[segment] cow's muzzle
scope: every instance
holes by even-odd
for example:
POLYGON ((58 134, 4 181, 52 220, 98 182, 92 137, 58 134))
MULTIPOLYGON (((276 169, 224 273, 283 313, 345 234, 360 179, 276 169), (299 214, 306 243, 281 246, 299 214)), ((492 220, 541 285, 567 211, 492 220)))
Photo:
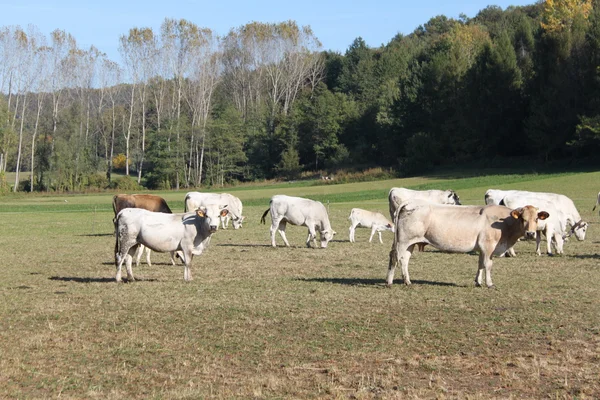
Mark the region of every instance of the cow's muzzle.
POLYGON ((525 234, 526 239, 535 239, 536 237, 536 232, 534 231, 527 231, 525 234))
POLYGON ((213 233, 217 231, 217 226, 215 225, 210 225, 210 232, 213 233))

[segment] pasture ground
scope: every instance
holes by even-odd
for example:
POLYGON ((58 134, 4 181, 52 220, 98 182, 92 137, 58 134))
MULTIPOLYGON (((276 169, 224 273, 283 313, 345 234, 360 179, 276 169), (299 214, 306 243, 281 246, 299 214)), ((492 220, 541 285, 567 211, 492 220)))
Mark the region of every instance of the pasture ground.
MULTIPOLYGON (((247 220, 242 230, 218 230, 207 252, 194 260, 194 282, 184 283, 182 266, 171 266, 167 254, 152 254, 153 266, 133 267, 137 282, 117 284, 114 279, 111 194, 0 197, 0 398, 88 398, 111 399, 154 398, 354 398, 358 399, 393 398, 600 398, 600 320, 599 215, 591 211, 599 188, 600 173, 459 178, 419 178, 329 186, 250 188, 228 190, 242 199, 247 220), (385 279, 392 234, 384 231, 384 244, 368 243, 369 230, 357 229, 355 245, 348 242, 348 213, 353 206, 387 213, 387 192, 391 186, 456 189, 464 204, 482 204, 486 188, 511 188, 564 193, 574 200, 584 219, 591 222, 585 242, 567 241, 564 257, 535 256, 533 242, 517 243, 518 258, 494 259, 493 277, 497 290, 473 287, 478 257, 473 254, 445 254, 429 247, 412 257, 409 268, 414 285, 405 288, 397 272, 395 285, 387 289, 385 279), (339 234, 327 249, 305 249, 306 228, 288 226, 289 247, 270 248, 269 227, 258 223, 271 195, 279 193, 329 200, 330 221, 339 234)), ((162 193, 173 209, 182 210, 185 191, 162 193)))

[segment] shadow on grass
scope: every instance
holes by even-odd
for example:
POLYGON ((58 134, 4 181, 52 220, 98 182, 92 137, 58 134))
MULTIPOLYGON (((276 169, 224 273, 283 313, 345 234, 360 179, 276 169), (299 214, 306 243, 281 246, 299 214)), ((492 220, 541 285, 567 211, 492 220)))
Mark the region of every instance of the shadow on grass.
POLYGON ((600 259, 600 254, 582 254, 578 255, 566 255, 566 257, 580 259, 600 259))
POLYGON ((114 232, 112 233, 107 233, 89 234, 84 234, 78 235, 76 236, 91 237, 106 237, 110 236, 114 237, 115 236, 114 232))
POLYGON ((215 246, 224 247, 273 247, 269 244, 228 244, 224 243, 222 244, 218 244, 215 246))
MULTIPOLYGON (((48 279, 50 280, 67 282, 86 283, 116 283, 114 278, 108 278, 104 277, 100 278, 80 277, 65 277, 53 276, 48 279)), ((135 282, 152 282, 157 281, 156 279, 140 278, 135 278, 135 282)), ((126 278, 123 278, 123 282, 129 283, 126 278)))
MULTIPOLYGON (((295 280, 307 282, 332 283, 334 284, 354 286, 361 285, 383 286, 387 286, 385 279, 354 278, 295 278, 295 280)), ((421 285, 440 286, 463 287, 467 287, 464 285, 458 285, 454 283, 419 280, 411 280, 412 284, 421 285)), ((397 280, 395 284, 399 285, 403 284, 401 280, 397 280)))

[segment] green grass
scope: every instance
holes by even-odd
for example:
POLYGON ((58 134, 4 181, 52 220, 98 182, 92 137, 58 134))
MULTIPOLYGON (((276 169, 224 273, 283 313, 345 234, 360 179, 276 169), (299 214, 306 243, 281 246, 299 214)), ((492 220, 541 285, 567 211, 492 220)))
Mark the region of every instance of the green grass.
MULTIPOLYGON (((598 215, 593 211, 600 173, 561 174, 417 178, 348 184, 227 189, 242 199, 247 220, 242 230, 218 230, 207 252, 194 260, 194 282, 184 283, 182 266, 171 267, 166 254, 152 254, 153 266, 134 267, 137 283, 114 283, 111 193, 84 195, 19 195, 0 198, 0 398, 335 398, 599 398, 600 317, 598 215), (413 285, 405 288, 397 277, 395 286, 387 288, 384 283, 392 235, 384 232, 384 244, 366 242, 370 232, 358 229, 355 244, 348 243, 348 215, 352 206, 387 212, 387 191, 392 187, 455 189, 465 204, 482 204, 485 190, 492 187, 566 193, 591 225, 585 242, 566 242, 564 257, 535 256, 532 242, 517 243, 518 258, 494 259, 493 276, 497 291, 473 287, 478 256, 467 254, 447 254, 431 249, 414 255, 409 266, 413 285), (288 226, 288 238, 293 248, 270 248, 269 227, 258 223, 271 195, 281 193, 328 200, 331 221, 338 234, 327 249, 305 249, 306 228, 288 226)), ((160 192, 174 209, 183 209, 184 191, 160 192)))

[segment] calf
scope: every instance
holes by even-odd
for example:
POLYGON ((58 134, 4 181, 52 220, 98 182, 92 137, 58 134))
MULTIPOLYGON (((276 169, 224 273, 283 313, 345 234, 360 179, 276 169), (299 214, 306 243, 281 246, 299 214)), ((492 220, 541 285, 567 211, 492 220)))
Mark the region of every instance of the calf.
POLYGON ((306 243, 308 248, 312 239, 317 247, 316 232, 320 232, 321 247, 326 248, 328 243, 336 233, 331 227, 327 212, 322 203, 304 198, 281 195, 274 195, 270 201, 270 208, 265 211, 261 218, 261 223, 265 224, 265 217, 271 211, 272 224, 270 229, 272 246, 276 248, 275 235, 276 231, 278 230, 286 246, 290 246, 285 234, 286 225, 288 222, 293 225, 304 226, 308 227, 308 237, 306 243))
POLYGON ((387 285, 392 285, 396 266, 400 260, 404 283, 410 286, 408 263, 415 245, 419 243, 425 243, 446 252, 462 252, 479 251, 479 264, 475 279, 476 286, 481 286, 483 272, 485 268, 486 285, 491 288, 493 284, 491 276, 492 256, 501 254, 514 245, 521 236, 534 237, 536 232, 538 219, 547 219, 549 214, 530 205, 512 210, 504 206, 452 206, 413 201, 408 201, 401 205, 394 223, 396 229, 393 246, 390 252, 387 279, 387 285))
POLYGON ((351 221, 351 225, 349 229, 349 236, 350 242, 355 243, 355 229, 358 227, 362 227, 371 228, 371 234, 369 240, 370 243, 375 233, 377 231, 380 243, 382 243, 381 231, 388 230, 394 232, 393 224, 379 212, 373 212, 357 208, 353 208, 348 219, 351 221))
POLYGON ((220 216, 224 216, 228 211, 224 206, 211 205, 183 214, 173 214, 155 213, 142 209, 130 208, 122 210, 116 217, 116 226, 115 263, 117 268, 116 281, 121 282, 121 270, 123 262, 126 261, 128 280, 134 280, 131 264, 133 255, 138 245, 143 245, 155 251, 162 252, 177 252, 185 265, 184 276, 185 281, 192 280, 191 266, 193 256, 201 254, 205 249, 212 234, 216 231, 220 216))

